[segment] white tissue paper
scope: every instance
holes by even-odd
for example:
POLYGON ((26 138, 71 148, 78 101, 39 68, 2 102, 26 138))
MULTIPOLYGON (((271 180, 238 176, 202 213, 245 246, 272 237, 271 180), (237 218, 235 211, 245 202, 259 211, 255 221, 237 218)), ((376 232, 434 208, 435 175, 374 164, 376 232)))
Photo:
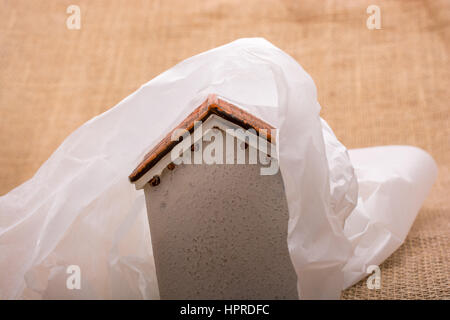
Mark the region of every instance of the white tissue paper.
POLYGON ((127 177, 154 145, 212 93, 235 104, 279 129, 279 161, 289 207, 288 246, 297 275, 300 298, 339 298, 341 291, 366 275, 367 265, 378 265, 401 245, 437 175, 436 165, 428 154, 417 148, 401 146, 380 147, 347 151, 319 115, 320 109, 313 80, 293 58, 263 39, 242 39, 185 60, 152 80, 110 110, 90 120, 70 135, 42 166, 33 178, 0 198, 0 299, 30 298, 54 299, 102 299, 121 298, 146 299, 159 298, 143 191, 137 191, 127 177), (66 290, 67 268, 72 265, 80 266, 82 290, 66 290))

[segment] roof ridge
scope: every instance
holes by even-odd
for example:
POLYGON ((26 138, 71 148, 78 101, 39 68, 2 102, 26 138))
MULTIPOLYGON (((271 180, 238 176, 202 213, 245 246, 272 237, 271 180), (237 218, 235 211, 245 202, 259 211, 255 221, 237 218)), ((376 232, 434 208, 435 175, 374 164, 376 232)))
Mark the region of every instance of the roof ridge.
POLYGON ((256 117, 244 110, 224 100, 218 98, 216 94, 210 94, 204 102, 191 113, 176 127, 172 130, 154 147, 146 154, 141 162, 133 171, 129 177, 130 182, 135 182, 139 179, 176 146, 182 140, 173 141, 172 135, 175 130, 184 129, 192 133, 194 130, 194 123, 198 121, 204 122, 210 115, 214 114, 234 123, 246 129, 253 129, 271 143, 275 137, 272 137, 270 130, 274 129, 271 125, 256 117))

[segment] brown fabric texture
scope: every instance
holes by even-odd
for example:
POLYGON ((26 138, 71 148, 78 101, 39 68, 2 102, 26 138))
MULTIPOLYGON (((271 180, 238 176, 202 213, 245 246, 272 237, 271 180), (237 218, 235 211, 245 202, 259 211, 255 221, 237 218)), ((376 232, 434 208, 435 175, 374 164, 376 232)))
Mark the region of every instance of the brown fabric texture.
POLYGON ((428 151, 439 164, 439 176, 404 244, 381 267, 381 290, 369 290, 364 280, 343 292, 343 299, 450 299, 450 274, 449 253, 450 207, 449 92, 450 1, 445 0, 423 1, 319 1, 315 0, 301 1, 220 0, 208 1, 67 0, 44 1, 0 0, 0 194, 4 194, 29 179, 65 138, 84 122, 113 106, 153 77, 188 57, 242 37, 264 37, 294 57, 315 80, 322 109, 322 117, 327 120, 339 139, 349 148, 391 144, 415 145, 428 151), (70 30, 66 27, 67 7, 75 3, 81 7, 81 30, 70 30), (381 8, 381 30, 369 30, 366 26, 367 15, 366 8, 373 3, 381 8))

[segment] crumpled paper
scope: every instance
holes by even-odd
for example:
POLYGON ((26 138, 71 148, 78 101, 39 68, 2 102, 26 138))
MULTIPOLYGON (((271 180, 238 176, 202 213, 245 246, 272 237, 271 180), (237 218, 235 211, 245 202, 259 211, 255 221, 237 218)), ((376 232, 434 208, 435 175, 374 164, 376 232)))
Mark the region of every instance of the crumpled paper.
POLYGON ((35 299, 121 299, 150 299, 159 298, 143 191, 137 191, 127 178, 146 152, 212 93, 235 104, 279 129, 278 146, 280 168, 284 181, 289 210, 288 247, 298 279, 299 298, 339 298, 341 291, 365 276, 368 265, 378 265, 402 243, 436 177, 437 171, 434 161, 427 153, 414 147, 398 146, 380 147, 347 151, 320 117, 315 85, 309 75, 290 56, 263 39, 242 39, 187 59, 149 82, 110 110, 90 120, 70 135, 42 166, 33 178, 0 198, 0 299, 28 298, 35 299), (81 290, 69 290, 66 285, 68 266, 79 265, 81 272, 81 290))

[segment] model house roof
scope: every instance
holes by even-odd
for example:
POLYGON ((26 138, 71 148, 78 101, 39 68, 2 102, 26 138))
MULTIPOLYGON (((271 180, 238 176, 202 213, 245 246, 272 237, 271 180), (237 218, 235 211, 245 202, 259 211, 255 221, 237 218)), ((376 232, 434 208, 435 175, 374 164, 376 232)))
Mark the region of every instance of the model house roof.
POLYGON ((145 175, 151 169, 181 141, 173 141, 172 134, 176 129, 184 129, 192 133, 194 129, 195 122, 200 121, 204 122, 213 115, 215 115, 241 127, 246 130, 253 129, 262 137, 271 142, 276 138, 271 135, 272 126, 247 112, 232 104, 216 97, 216 95, 209 95, 207 99, 189 115, 175 128, 168 134, 153 148, 148 152, 140 164, 134 170, 129 177, 130 182, 135 182, 145 175))

